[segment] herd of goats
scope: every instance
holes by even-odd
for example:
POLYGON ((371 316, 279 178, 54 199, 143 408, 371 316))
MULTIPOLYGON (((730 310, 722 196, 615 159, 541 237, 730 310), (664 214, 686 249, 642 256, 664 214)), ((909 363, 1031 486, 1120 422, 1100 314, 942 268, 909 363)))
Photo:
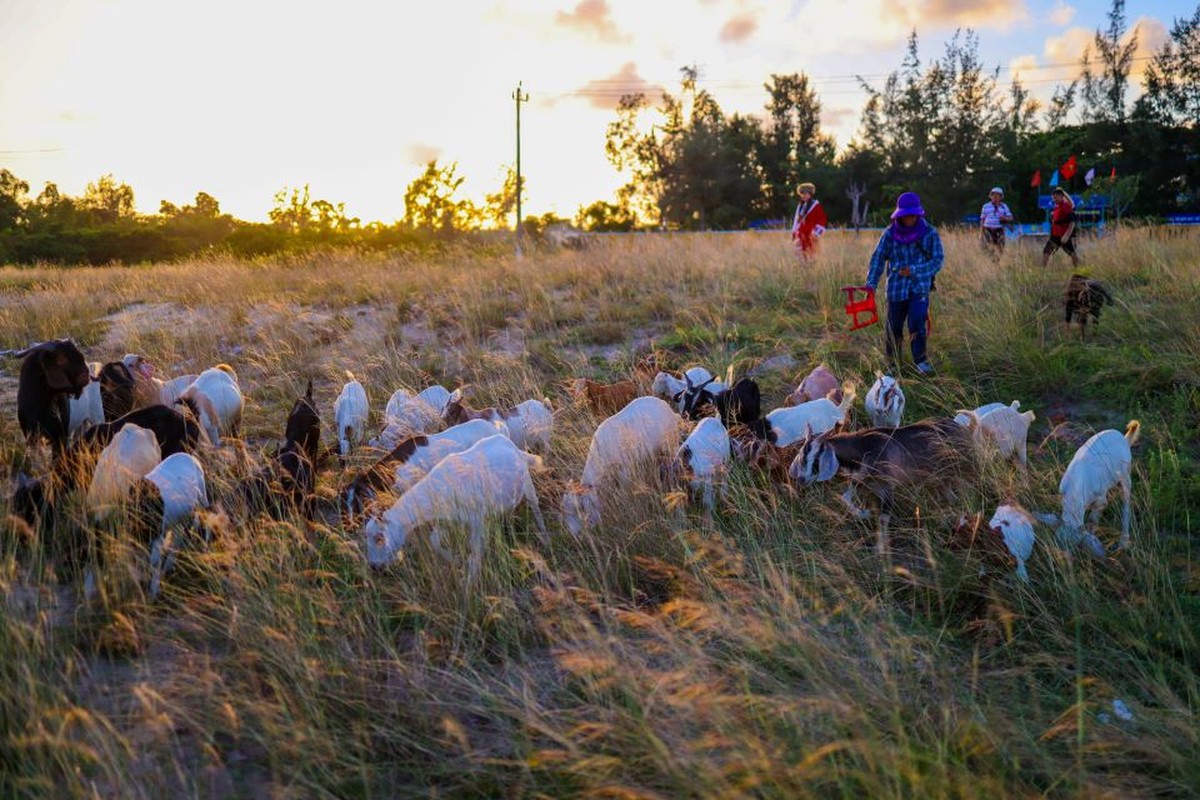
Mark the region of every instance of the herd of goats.
MULTIPOLYGON (((601 524, 605 498, 618 498, 641 477, 658 474, 684 485, 711 516, 734 460, 800 487, 842 476, 847 484, 841 499, 856 518, 872 516, 856 499, 856 489, 866 490, 878 500, 877 550, 888 552, 888 521, 895 508, 897 489, 917 486, 950 492, 981 458, 1011 458, 1024 467, 1031 412, 997 402, 948 417, 903 424, 904 394, 896 379, 880 373, 863 400, 872 427, 847 431, 856 390, 821 364, 803 379, 781 406, 763 415, 759 386, 749 377, 722 382, 701 366, 678 374, 662 371, 607 385, 580 378, 569 384, 574 400, 602 419, 591 439, 581 478, 568 484, 561 498, 562 527, 576 538, 601 524)), ((135 353, 107 364, 89 363, 71 339, 57 339, 0 355, 19 358, 18 421, 32 454, 46 440, 51 454, 42 478, 18 475, 9 511, 34 530, 50 530, 62 522, 56 510, 68 493, 86 489, 87 517, 149 546, 149 594, 158 595, 180 531, 194 528, 210 501, 202 460, 230 441, 242 456, 242 471, 232 496, 250 513, 314 516, 317 471, 334 457, 334 448, 321 449, 321 422, 310 383, 287 417, 284 442, 261 466, 248 466, 239 430, 244 401, 236 373, 224 363, 194 375, 160 380, 151 361, 135 353)), ((546 399, 529 399, 511 408, 470 408, 461 387, 453 392, 435 384, 416 393, 400 388, 388 399, 382 432, 368 439, 369 402, 363 384, 349 376, 333 407, 339 460, 364 446, 385 454, 342 486, 337 499, 345 528, 361 533, 367 559, 374 567, 392 562, 416 530, 426 530, 433 549, 450 558, 441 538, 451 526, 469 531, 469 576, 479 574, 488 522, 528 504, 543 542, 548 536, 533 478, 546 471, 541 458, 550 450, 554 411, 546 399)), ((1105 548, 1092 530, 1113 491, 1119 486, 1124 500, 1119 547, 1129 547, 1131 446, 1137 441, 1140 423, 1131 420, 1125 431, 1102 430, 1080 446, 1060 480, 1061 514, 1034 514, 1009 501, 999 506, 985 527, 977 514, 971 535, 986 538, 1025 581, 1038 522, 1056 527, 1058 546, 1105 558, 1105 548)))

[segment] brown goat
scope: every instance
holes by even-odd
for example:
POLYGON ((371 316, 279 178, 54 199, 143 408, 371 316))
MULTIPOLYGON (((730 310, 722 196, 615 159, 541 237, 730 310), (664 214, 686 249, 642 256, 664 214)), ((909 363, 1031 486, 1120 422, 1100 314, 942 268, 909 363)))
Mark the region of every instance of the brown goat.
POLYGON ((627 380, 608 384, 604 384, 585 378, 576 378, 572 383, 570 391, 577 401, 583 400, 595 414, 605 416, 609 416, 619 411, 639 396, 638 387, 631 381, 627 380))
POLYGON ((840 405, 843 399, 843 391, 841 383, 838 379, 825 365, 821 364, 810 372, 800 383, 796 390, 785 397, 784 406, 792 406, 826 397, 836 404, 840 405))

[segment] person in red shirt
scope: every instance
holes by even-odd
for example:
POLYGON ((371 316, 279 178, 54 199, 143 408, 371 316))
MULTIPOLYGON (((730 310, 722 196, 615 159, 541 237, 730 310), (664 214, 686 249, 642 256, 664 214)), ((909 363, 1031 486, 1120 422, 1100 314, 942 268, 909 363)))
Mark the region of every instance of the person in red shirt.
POLYGON ((816 256, 818 249, 818 240, 826 230, 827 218, 825 211, 815 196, 815 184, 805 182, 801 184, 798 189, 800 200, 794 216, 791 235, 798 259, 803 263, 812 261, 816 256))
POLYGON ((1043 250, 1042 267, 1047 266, 1051 255, 1060 248, 1070 256, 1073 266, 1078 266, 1080 260, 1076 250, 1074 239, 1076 224, 1073 202, 1067 192, 1059 186, 1052 191, 1053 209, 1051 213, 1051 227, 1050 236, 1043 250))

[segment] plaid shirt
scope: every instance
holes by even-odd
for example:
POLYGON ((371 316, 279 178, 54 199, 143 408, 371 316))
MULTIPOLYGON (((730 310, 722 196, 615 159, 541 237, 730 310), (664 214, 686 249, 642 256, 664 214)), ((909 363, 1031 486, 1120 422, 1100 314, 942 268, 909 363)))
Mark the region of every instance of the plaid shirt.
POLYGON ((931 226, 922 239, 909 244, 898 243, 892 237, 890 227, 884 231, 871 258, 866 284, 874 289, 882 277, 886 265, 888 269, 887 296, 888 301, 901 301, 913 296, 927 296, 934 276, 940 271, 944 261, 944 252, 940 238, 935 229, 931 226), (908 268, 911 274, 907 277, 897 274, 901 268, 908 268))

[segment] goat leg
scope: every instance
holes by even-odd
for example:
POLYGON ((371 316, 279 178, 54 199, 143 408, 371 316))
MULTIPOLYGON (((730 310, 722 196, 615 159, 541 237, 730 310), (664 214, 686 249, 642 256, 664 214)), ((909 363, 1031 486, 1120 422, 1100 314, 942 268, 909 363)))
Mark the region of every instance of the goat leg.
POLYGON ((1130 548, 1130 516, 1131 490, 1129 478, 1125 477, 1120 482, 1123 497, 1122 520, 1122 531, 1118 548, 1122 550, 1130 548))
POLYGON ((526 476, 523 489, 524 498, 531 510, 536 523, 540 539, 543 545, 549 546, 550 542, 549 537, 544 518, 541 511, 537 495, 531 477, 526 476))
POLYGON ((869 511, 857 505, 854 499, 854 487, 852 483, 844 493, 839 496, 842 501, 856 518, 863 520, 868 519, 870 515, 869 511))

